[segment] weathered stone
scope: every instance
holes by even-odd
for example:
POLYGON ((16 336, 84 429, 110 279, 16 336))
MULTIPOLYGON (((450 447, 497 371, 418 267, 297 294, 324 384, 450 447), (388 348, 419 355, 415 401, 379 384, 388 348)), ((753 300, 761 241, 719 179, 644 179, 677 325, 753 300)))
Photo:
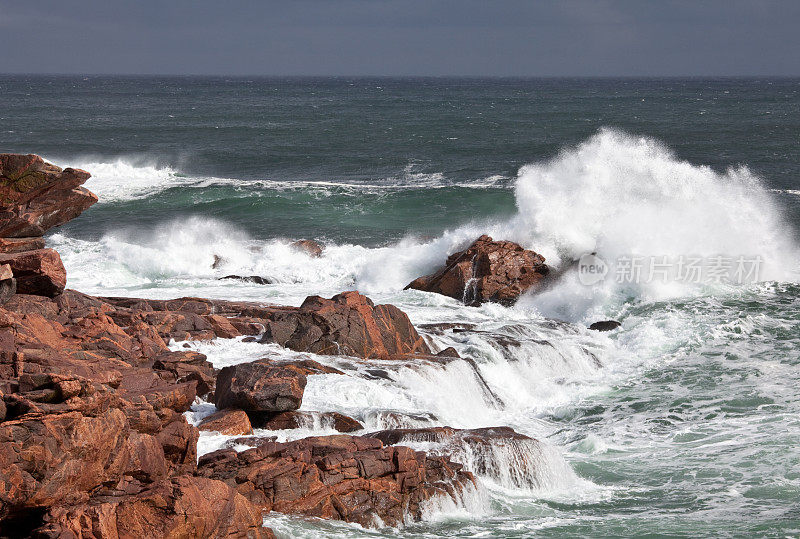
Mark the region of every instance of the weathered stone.
POLYGON ((277 430, 304 428, 312 429, 318 424, 323 427, 331 427, 339 432, 348 433, 363 429, 363 425, 353 418, 337 412, 313 412, 289 411, 275 414, 251 414, 255 427, 260 429, 277 430))
POLYGON ((41 237, 28 237, 24 238, 0 238, 0 253, 14 253, 41 249, 45 248, 45 240, 41 237))
POLYGON ((45 537, 170 537, 217 538, 240 537, 268 539, 275 537, 270 529, 264 528, 261 510, 231 487, 219 481, 199 477, 182 476, 166 480, 162 480, 145 488, 130 486, 139 492, 96 496, 87 503, 71 506, 58 506, 50 508, 42 519, 44 524, 35 531, 34 535, 45 537))
POLYGON ((485 302, 498 302, 504 304, 512 304, 524 292, 539 285, 550 270, 542 256, 515 243, 507 241, 494 241, 491 237, 483 235, 465 250, 454 253, 448 257, 444 267, 433 274, 419 278, 411 282, 406 288, 439 293, 462 301, 468 305, 478 305, 485 302))
POLYGON ((165 351, 155 356, 153 360, 153 368, 157 370, 166 371, 173 374, 177 382, 186 382, 193 381, 197 382, 196 391, 198 396, 205 396, 213 391, 215 382, 215 370, 204 354, 192 351, 165 351))
POLYGON ((199 430, 204 431, 218 432, 227 435, 247 435, 252 434, 253 430, 249 419, 247 413, 242 410, 233 408, 229 408, 219 411, 205 418, 199 426, 199 430))
POLYGON ((299 309, 275 312, 267 324, 262 342, 269 343, 273 342, 294 350, 326 355, 349 355, 364 358, 388 358, 393 355, 431 352, 426 343, 416 331, 405 313, 393 305, 376 305, 367 297, 353 291, 339 294, 330 299, 313 296, 307 297, 299 309))
POLYGON ((63 292, 66 282, 66 271, 58 253, 51 249, 39 249, 41 250, 27 251, 18 253, 0 254, 0 263, 9 265, 17 282, 17 293, 53 297, 63 292))
POLYGON ((18 237, 41 236, 49 229, 64 223, 76 217, 98 200, 96 196, 81 186, 91 175, 84 171, 70 168, 62 169, 44 161, 36 155, 0 154, 0 237, 18 237))
POLYGON ((249 412, 254 411, 279 412, 299 409, 306 384, 306 376, 292 369, 278 366, 271 362, 259 360, 251 363, 245 363, 223 368, 218 375, 216 384, 215 401, 217 408, 222 409, 235 407, 249 412))
POLYGON ((317 258, 321 256, 324 249, 323 245, 313 240, 304 239, 293 242, 291 245, 294 249, 305 253, 312 257, 317 258))
POLYGON ((312 437, 286 443, 269 442, 241 453, 231 450, 222 450, 200 457, 198 475, 224 481, 264 510, 343 520, 369 527, 376 525, 376 516, 388 526, 397 526, 408 520, 421 519, 424 502, 436 496, 456 497, 475 484, 473 476, 459 465, 441 457, 433 457, 406 447, 384 447, 378 439, 343 435, 312 437))

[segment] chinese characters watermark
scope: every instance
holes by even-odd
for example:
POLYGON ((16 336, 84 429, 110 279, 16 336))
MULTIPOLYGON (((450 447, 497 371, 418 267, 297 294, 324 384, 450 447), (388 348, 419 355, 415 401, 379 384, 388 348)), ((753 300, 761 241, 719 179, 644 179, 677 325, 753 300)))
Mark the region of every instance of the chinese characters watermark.
POLYGON ((763 260, 761 256, 725 256, 721 255, 707 256, 680 255, 675 257, 665 256, 621 256, 614 260, 608 262, 595 253, 582 255, 577 264, 579 283, 589 286, 596 284, 611 276, 619 284, 637 284, 677 282, 696 284, 717 284, 721 283, 740 284, 758 282, 763 260))

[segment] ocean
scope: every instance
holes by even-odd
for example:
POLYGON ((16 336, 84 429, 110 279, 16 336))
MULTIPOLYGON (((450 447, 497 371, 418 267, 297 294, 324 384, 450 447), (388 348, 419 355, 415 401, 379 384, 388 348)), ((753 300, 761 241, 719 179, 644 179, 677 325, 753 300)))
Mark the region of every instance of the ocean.
MULTIPOLYGON (((299 305, 305 297, 358 289, 378 303, 397 304, 439 349, 450 345, 472 360, 497 400, 491 401, 466 361, 439 365, 381 364, 389 379, 372 376, 359 364, 347 375, 310 376, 302 410, 342 412, 363 422, 367 432, 389 427, 444 425, 467 428, 507 425, 539 442, 496 446, 485 455, 457 449, 454 458, 478 473, 481 487, 456 503, 430 505, 425 520, 400 528, 374 528, 270 514, 264 522, 287 537, 786 536, 800 532, 800 79, 549 79, 141 77, 4 75, 0 77, 0 152, 36 153, 57 165, 81 168, 93 173, 86 185, 101 201, 46 239, 63 257, 70 287, 89 294, 165 298, 195 296, 299 305), (612 268, 595 284, 568 275, 540 293, 524 295, 516 305, 468 307, 451 298, 402 288, 414 278, 431 272, 483 233, 538 251, 559 270, 592 252, 612 268), (747 279, 678 279, 675 270, 683 259, 759 262, 747 279), (669 273, 621 275, 621 260, 669 261, 669 273), (319 259, 289 248, 291 240, 313 238, 327 246, 319 259), (605 334, 585 329, 593 321, 621 321, 620 329, 605 334), (262 285, 218 278, 229 274, 265 276, 272 284, 262 285), (439 331, 432 323, 475 324, 472 332, 439 331)), ((191 344, 219 367, 265 356, 293 357, 298 354, 269 345, 231 340, 191 344)), ((319 421, 303 429, 277 432, 280 440, 335 432, 319 421)), ((225 438, 204 433, 200 451, 220 448, 225 438)), ((349 361, 339 357, 315 357, 331 366, 349 361)), ((197 403, 192 418, 208 413, 209 403, 197 403)))

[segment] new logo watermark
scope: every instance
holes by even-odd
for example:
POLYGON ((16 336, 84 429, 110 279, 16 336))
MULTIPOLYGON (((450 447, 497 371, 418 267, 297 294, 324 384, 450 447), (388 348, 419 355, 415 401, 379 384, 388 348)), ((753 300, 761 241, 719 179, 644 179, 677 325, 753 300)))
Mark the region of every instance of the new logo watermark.
POLYGON ((593 286, 603 281, 611 273, 616 283, 646 284, 656 282, 676 282, 698 284, 714 284, 718 283, 743 284, 758 282, 764 259, 760 256, 726 256, 722 255, 704 256, 687 255, 675 256, 621 256, 609 262, 595 253, 588 253, 581 256, 577 263, 578 279, 582 285, 593 286))
POLYGON ((580 283, 587 286, 592 286, 604 280, 609 270, 608 266, 605 261, 594 253, 589 253, 581 256, 578 262, 578 278, 580 283))

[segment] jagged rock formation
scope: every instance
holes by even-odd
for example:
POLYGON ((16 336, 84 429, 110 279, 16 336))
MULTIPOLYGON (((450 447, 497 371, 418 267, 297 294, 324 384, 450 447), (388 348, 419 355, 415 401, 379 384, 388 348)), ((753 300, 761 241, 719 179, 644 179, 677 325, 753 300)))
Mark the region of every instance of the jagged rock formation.
POLYGON ((405 447, 384 447, 381 441, 374 438, 339 435, 322 437, 312 437, 286 443, 266 442, 255 448, 239 453, 232 450, 222 450, 202 456, 197 473, 201 476, 224 481, 253 503, 266 510, 345 520, 372 527, 378 522, 393 526, 401 525, 406 518, 419 519, 425 502, 436 496, 460 497, 467 488, 475 488, 474 477, 461 466, 442 457, 432 457, 405 447))
POLYGON ((540 284, 551 269, 545 263, 544 257, 513 242, 507 241, 494 241, 491 237, 483 235, 465 250, 451 254, 443 267, 431 275, 420 277, 408 284, 405 288, 439 293, 462 301, 468 305, 478 305, 485 302, 496 302, 504 304, 513 304, 522 293, 540 284))

